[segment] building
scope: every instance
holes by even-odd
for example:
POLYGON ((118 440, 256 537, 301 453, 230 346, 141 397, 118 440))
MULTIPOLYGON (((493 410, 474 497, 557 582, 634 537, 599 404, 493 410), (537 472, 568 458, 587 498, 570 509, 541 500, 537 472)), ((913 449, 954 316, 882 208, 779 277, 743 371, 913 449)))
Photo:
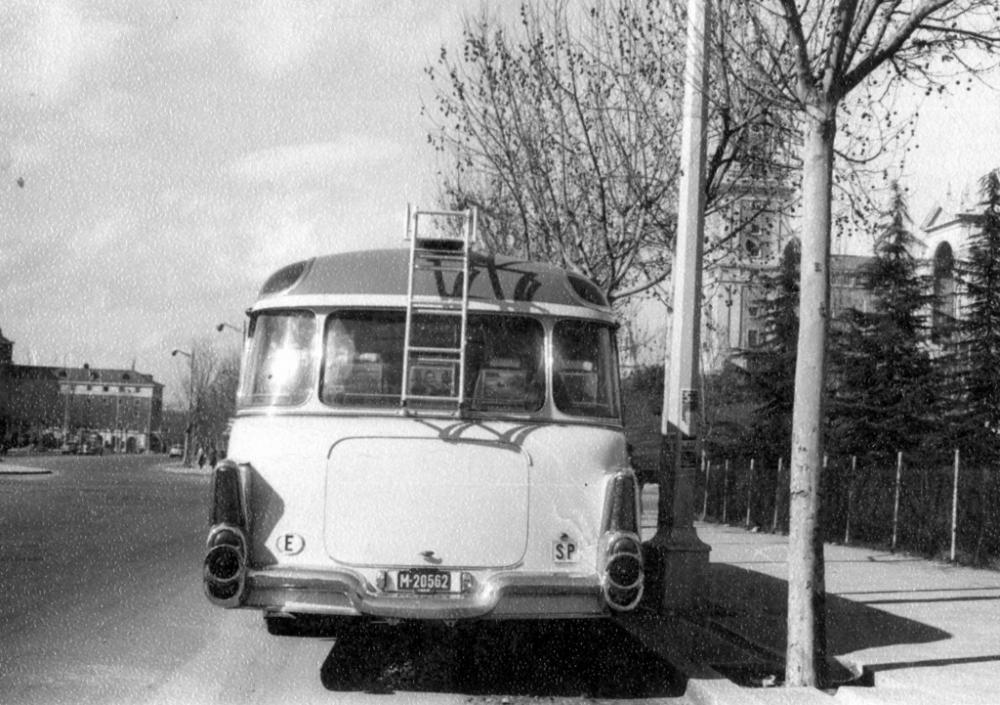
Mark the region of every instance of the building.
POLYGON ((163 385, 155 381, 152 376, 130 369, 91 368, 88 364, 78 368, 20 365, 13 364, 13 343, 0 333, 0 437, 10 445, 76 443, 84 439, 92 443, 99 437, 101 447, 120 452, 140 452, 160 449, 160 430, 162 425, 163 385))
POLYGON ((934 293, 937 298, 937 304, 931 318, 932 331, 936 339, 948 336, 953 326, 953 322, 959 318, 962 304, 960 278, 958 274, 959 263, 968 257, 968 243, 973 231, 980 226, 981 214, 975 212, 975 206, 969 203, 968 196, 964 194, 957 201, 948 196, 945 204, 936 204, 925 218, 920 227, 926 249, 924 253, 927 263, 927 271, 932 277, 934 293))

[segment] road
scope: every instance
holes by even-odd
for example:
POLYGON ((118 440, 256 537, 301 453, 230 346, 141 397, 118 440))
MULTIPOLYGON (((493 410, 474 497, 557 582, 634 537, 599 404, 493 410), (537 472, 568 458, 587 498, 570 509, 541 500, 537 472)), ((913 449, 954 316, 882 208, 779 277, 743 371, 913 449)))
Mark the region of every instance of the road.
POLYGON ((18 463, 51 468, 51 475, 0 475, 0 626, 4 637, 0 656, 0 701, 6 705, 114 703, 297 703, 408 702, 459 703, 578 702, 587 697, 612 700, 656 698, 682 703, 685 684, 673 669, 612 624, 482 625, 464 630, 381 626, 341 637, 288 638, 268 635, 257 612, 224 610, 211 606, 201 593, 200 574, 209 489, 208 475, 168 472, 163 457, 66 457, 18 458, 18 463))

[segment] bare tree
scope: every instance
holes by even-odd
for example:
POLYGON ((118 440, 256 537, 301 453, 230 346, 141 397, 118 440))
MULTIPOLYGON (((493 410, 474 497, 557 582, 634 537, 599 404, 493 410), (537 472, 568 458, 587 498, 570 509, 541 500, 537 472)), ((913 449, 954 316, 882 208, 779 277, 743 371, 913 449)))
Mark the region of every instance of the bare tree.
POLYGON ((858 92, 890 95, 892 87, 905 82, 922 86, 929 92, 939 91, 956 76, 952 67, 959 67, 961 80, 969 79, 1000 40, 995 0, 823 0, 808 2, 772 0, 746 3, 752 18, 753 51, 745 56, 760 67, 760 78, 775 95, 797 111, 801 128, 802 197, 802 233, 799 330, 793 418, 790 521, 787 685, 816 686, 825 660, 823 559, 819 525, 823 414, 830 284, 829 276, 835 148, 840 112, 858 92))
MULTIPOLYGON (((613 302, 651 290, 669 275, 675 220, 683 57, 683 2, 654 0, 640 5, 622 0, 594 3, 583 9, 561 0, 541 0, 521 6, 519 25, 511 29, 485 15, 466 21, 461 51, 456 58, 446 49, 427 73, 435 84, 436 126, 429 139, 448 158, 443 199, 450 207, 476 205, 483 214, 481 230, 489 250, 551 261, 589 276, 600 284, 613 302)), ((773 139, 770 149, 750 129, 752 125, 772 136, 789 123, 769 110, 759 94, 744 88, 750 81, 728 80, 730 68, 721 57, 713 69, 722 79, 713 82, 708 210, 724 211, 749 189, 763 159, 774 165, 790 140, 773 139)), ((714 245, 722 246, 739 232, 739 223, 714 245)), ((714 40, 722 43, 727 36, 720 32, 714 40)), ((781 206, 762 202, 767 211, 781 206)))
POLYGON ((233 348, 221 346, 214 340, 206 337, 193 340, 190 351, 180 351, 189 358, 189 364, 180 379, 184 402, 188 404, 189 413, 187 433, 187 455, 184 459, 184 464, 190 464, 195 448, 206 450, 216 447, 227 432, 228 423, 234 412, 240 362, 239 351, 233 348))

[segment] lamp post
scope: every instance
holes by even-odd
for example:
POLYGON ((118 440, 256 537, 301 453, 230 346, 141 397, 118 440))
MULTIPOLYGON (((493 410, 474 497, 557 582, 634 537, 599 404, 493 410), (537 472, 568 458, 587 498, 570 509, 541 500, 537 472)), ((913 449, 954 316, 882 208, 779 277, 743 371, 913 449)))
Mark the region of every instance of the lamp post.
POLYGON ((245 328, 241 328, 227 322, 221 322, 216 325, 216 331, 221 332, 225 329, 229 329, 235 332, 240 334, 241 336, 245 336, 245 328))
POLYGON ((190 440, 192 428, 192 422, 194 401, 195 383, 195 358, 193 350, 190 352, 180 349, 174 349, 171 354, 173 356, 181 355, 186 356, 189 360, 190 373, 189 378, 189 399, 187 420, 184 437, 183 463, 186 467, 190 467, 190 440))
POLYGON ((698 358, 700 346, 702 263, 703 253, 707 104, 705 97, 707 78, 706 48, 709 25, 709 3, 705 0, 688 0, 688 18, 677 238, 673 272, 673 310, 669 362, 662 417, 661 478, 657 533, 648 544, 655 564, 654 583, 656 606, 663 611, 687 611, 697 608, 703 587, 702 582, 707 571, 709 547, 699 539, 694 528, 694 486, 699 454, 699 395, 698 358))

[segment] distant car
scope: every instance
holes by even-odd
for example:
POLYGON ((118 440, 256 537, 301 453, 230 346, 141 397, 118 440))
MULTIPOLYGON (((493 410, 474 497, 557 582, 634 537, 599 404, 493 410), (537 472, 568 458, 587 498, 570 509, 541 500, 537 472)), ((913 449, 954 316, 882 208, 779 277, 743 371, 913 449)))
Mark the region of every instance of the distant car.
POLYGON ((59 449, 60 453, 65 454, 76 454, 78 450, 75 443, 64 442, 59 449))
POLYGON ((183 448, 179 445, 173 445, 169 447, 168 454, 169 458, 178 458, 182 457, 183 453, 183 448))
POLYGON ((80 448, 79 453, 86 455, 103 455, 103 446, 98 443, 85 442, 80 448))

